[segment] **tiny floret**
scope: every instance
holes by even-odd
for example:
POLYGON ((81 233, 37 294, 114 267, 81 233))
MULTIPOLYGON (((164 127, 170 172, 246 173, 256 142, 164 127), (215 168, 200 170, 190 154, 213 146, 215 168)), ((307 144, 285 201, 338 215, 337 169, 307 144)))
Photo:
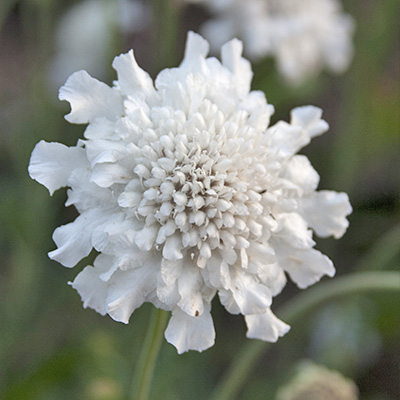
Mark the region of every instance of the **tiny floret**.
POLYGON ((222 62, 208 56, 209 44, 200 35, 189 32, 183 61, 179 67, 161 71, 154 82, 138 65, 132 51, 115 58, 113 65, 118 77, 111 88, 82 71, 74 73, 60 90, 60 99, 70 102, 71 112, 65 117, 70 123, 88 124, 83 138, 73 148, 57 143, 38 142, 32 154, 29 169, 30 176, 48 188, 51 194, 60 187, 69 187, 67 205, 73 205, 80 214, 75 220, 56 229, 53 236, 57 248, 48 255, 66 267, 73 267, 94 249, 99 253, 93 264, 85 267, 71 284, 81 295, 84 305, 123 323, 128 323, 132 313, 146 301, 172 313, 164 336, 180 353, 190 350, 203 351, 214 344, 215 334, 211 312, 211 303, 216 294, 229 313, 245 315, 248 337, 274 342, 290 328, 271 312, 272 299, 285 287, 287 274, 301 289, 314 284, 324 275, 334 276, 335 270, 330 259, 315 249, 312 235, 342 237, 348 225, 346 216, 352 211, 347 195, 330 191, 317 191, 319 176, 305 156, 295 154, 314 137, 326 131, 329 125, 321 119, 321 109, 311 106, 293 109, 290 123, 280 121, 270 127, 270 117, 273 111, 262 92, 249 90, 252 74, 250 63, 241 56, 242 44, 236 39, 222 46, 222 62))

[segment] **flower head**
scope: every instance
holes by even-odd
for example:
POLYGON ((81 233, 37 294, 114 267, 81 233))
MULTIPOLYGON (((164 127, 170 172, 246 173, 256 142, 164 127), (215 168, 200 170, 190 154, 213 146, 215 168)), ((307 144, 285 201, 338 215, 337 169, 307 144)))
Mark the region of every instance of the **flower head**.
POLYGON ((237 0, 203 0, 215 17, 205 22, 201 30, 205 37, 209 39, 214 49, 218 49, 222 43, 236 36, 242 39, 245 44, 247 55, 254 60, 269 56, 276 59, 279 72, 291 83, 297 84, 316 74, 325 67, 335 73, 344 72, 349 66, 353 52, 351 38, 354 28, 354 21, 349 15, 342 13, 340 0, 237 0))
POLYGON ((322 399, 327 400, 358 400, 358 388, 352 380, 343 376, 337 371, 327 369, 326 367, 307 361, 303 361, 296 368, 296 373, 289 383, 282 387, 277 393, 276 400, 318 400, 322 399))
POLYGON ((311 106, 293 109, 290 124, 282 121, 268 127, 273 107, 267 103, 263 93, 249 90, 252 74, 249 62, 241 57, 242 43, 236 39, 222 47, 222 63, 214 58, 206 58, 209 44, 197 34, 189 33, 183 62, 179 67, 161 71, 154 82, 137 64, 132 51, 115 58, 113 65, 119 77, 112 88, 81 71, 74 73, 60 90, 60 99, 69 101, 72 111, 65 117, 69 122, 88 124, 82 140, 74 147, 40 141, 33 151, 29 168, 30 175, 53 192, 60 187, 69 186, 67 205, 74 205, 80 214, 75 221, 56 229, 53 236, 57 249, 49 253, 49 257, 71 268, 94 249, 100 253, 92 266, 87 266, 72 283, 83 299, 84 305, 127 324, 133 311, 146 301, 172 313, 165 335, 180 353, 192 349, 201 351, 213 345, 215 334, 210 312, 212 300, 217 293, 221 302, 230 313, 245 315, 249 337, 275 342, 289 327, 272 314, 270 307, 273 297, 281 291, 286 282, 285 271, 302 289, 316 282, 324 275, 333 276, 335 271, 331 261, 315 249, 311 228, 320 236, 341 237, 349 224, 345 218, 351 211, 347 195, 330 191, 316 191, 319 177, 306 157, 295 153, 314 137, 326 131, 329 125, 321 119, 321 110, 311 106))
POLYGON ((49 80, 52 87, 59 87, 71 73, 79 69, 83 69, 100 78, 107 76, 109 57, 114 44, 112 38, 117 34, 137 32, 143 30, 150 22, 150 11, 144 2, 136 0, 118 0, 114 1, 92 0, 84 0, 73 5, 60 18, 55 34, 55 53, 49 68, 49 80))

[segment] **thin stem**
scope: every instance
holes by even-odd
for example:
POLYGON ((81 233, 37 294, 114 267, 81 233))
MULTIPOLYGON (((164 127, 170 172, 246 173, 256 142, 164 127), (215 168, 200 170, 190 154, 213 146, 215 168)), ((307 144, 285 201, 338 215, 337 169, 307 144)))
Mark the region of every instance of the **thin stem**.
POLYGON ((131 400, 147 400, 150 392, 150 388, 158 354, 160 349, 168 314, 166 311, 154 308, 151 314, 147 333, 138 361, 136 368, 132 387, 131 396, 131 400))
MULTIPOLYGON (((331 281, 324 282, 296 296, 285 304, 277 313, 282 319, 292 324, 325 303, 341 297, 369 292, 391 292, 400 290, 400 272, 362 272, 337 278, 331 281)), ((269 347, 270 343, 259 341, 249 341, 238 354, 232 363, 232 365, 223 379, 211 396, 209 400, 233 400, 240 389, 255 366, 258 360, 269 347)))
POLYGON ((153 72, 157 73, 164 68, 175 66, 177 62, 177 46, 179 31, 179 26, 180 12, 179 2, 160 0, 153 0, 153 12, 157 19, 153 33, 153 51, 155 58, 153 61, 153 72))

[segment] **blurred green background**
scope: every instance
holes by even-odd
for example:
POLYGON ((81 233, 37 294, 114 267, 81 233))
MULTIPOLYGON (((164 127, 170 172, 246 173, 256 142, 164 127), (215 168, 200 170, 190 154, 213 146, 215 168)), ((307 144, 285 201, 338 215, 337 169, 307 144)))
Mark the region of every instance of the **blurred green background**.
MULTIPOLYGON (((75 210, 63 208, 67 193, 60 189, 51 199, 46 189, 30 179, 27 170, 31 151, 39 140, 58 141, 73 146, 82 134, 84 126, 71 126, 63 118, 69 107, 57 101, 57 88, 49 79, 51 61, 57 52, 56 32, 62 16, 70 6, 80 2, 49 0, 0 0, 0 245, 1 257, 0 282, 0 398, 12 400, 29 399, 76 399, 93 400, 122 399, 132 376, 133 368, 144 338, 150 308, 148 304, 135 311, 128 326, 117 323, 90 310, 84 310, 78 294, 67 284, 86 263, 81 264, 72 271, 46 258, 54 246, 51 237, 54 228, 75 219, 75 210)), ((347 234, 339 241, 328 239, 318 241, 318 248, 333 260, 339 276, 359 270, 399 270, 400 262, 400 83, 400 31, 399 26, 400 2, 396 0, 343 0, 344 9, 356 19, 355 56, 349 70, 342 76, 323 74, 299 87, 288 87, 277 74, 271 59, 254 64, 253 88, 263 90, 277 110, 273 120, 288 119, 290 108, 312 103, 321 107, 331 128, 327 134, 314 140, 304 151, 322 177, 320 188, 348 192, 354 209, 347 234)), ((298 362, 309 359, 339 371, 356 382, 363 400, 395 400, 400 398, 400 295, 375 294, 370 296, 349 297, 323 307, 292 328, 291 332, 263 355, 239 397, 243 399, 274 399, 277 388, 289 380, 298 362)), ((175 349, 164 341, 151 393, 151 399, 205 399, 242 346, 246 343, 244 322, 241 317, 228 315, 215 300, 212 307, 217 336, 216 345, 202 354, 192 352, 178 356, 175 349)), ((154 76, 162 68, 177 65, 181 56, 187 29, 196 30, 206 15, 199 7, 191 6, 179 10, 166 0, 147 2, 154 10, 150 26, 137 33, 111 26, 103 62, 106 77, 94 75, 111 83, 114 77, 111 67, 113 57, 131 48, 135 49, 139 64, 154 76)), ((274 302, 274 311, 300 291, 290 284, 274 302)))

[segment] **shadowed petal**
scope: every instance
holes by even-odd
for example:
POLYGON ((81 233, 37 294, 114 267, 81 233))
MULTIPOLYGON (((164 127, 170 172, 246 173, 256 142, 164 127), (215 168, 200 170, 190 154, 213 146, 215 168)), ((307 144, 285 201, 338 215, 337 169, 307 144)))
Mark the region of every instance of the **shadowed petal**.
POLYGON ((214 345, 215 337, 215 332, 210 312, 211 308, 209 304, 205 304, 204 311, 202 315, 195 317, 190 316, 179 309, 172 310, 172 315, 165 333, 165 337, 167 341, 175 346, 179 354, 192 350, 203 351, 214 345))
POLYGON ((278 338, 286 334, 290 330, 290 326, 280 320, 274 315, 269 308, 265 313, 261 314, 253 315, 246 315, 245 319, 248 330, 246 337, 251 338, 258 339, 270 342, 276 342, 278 338))

